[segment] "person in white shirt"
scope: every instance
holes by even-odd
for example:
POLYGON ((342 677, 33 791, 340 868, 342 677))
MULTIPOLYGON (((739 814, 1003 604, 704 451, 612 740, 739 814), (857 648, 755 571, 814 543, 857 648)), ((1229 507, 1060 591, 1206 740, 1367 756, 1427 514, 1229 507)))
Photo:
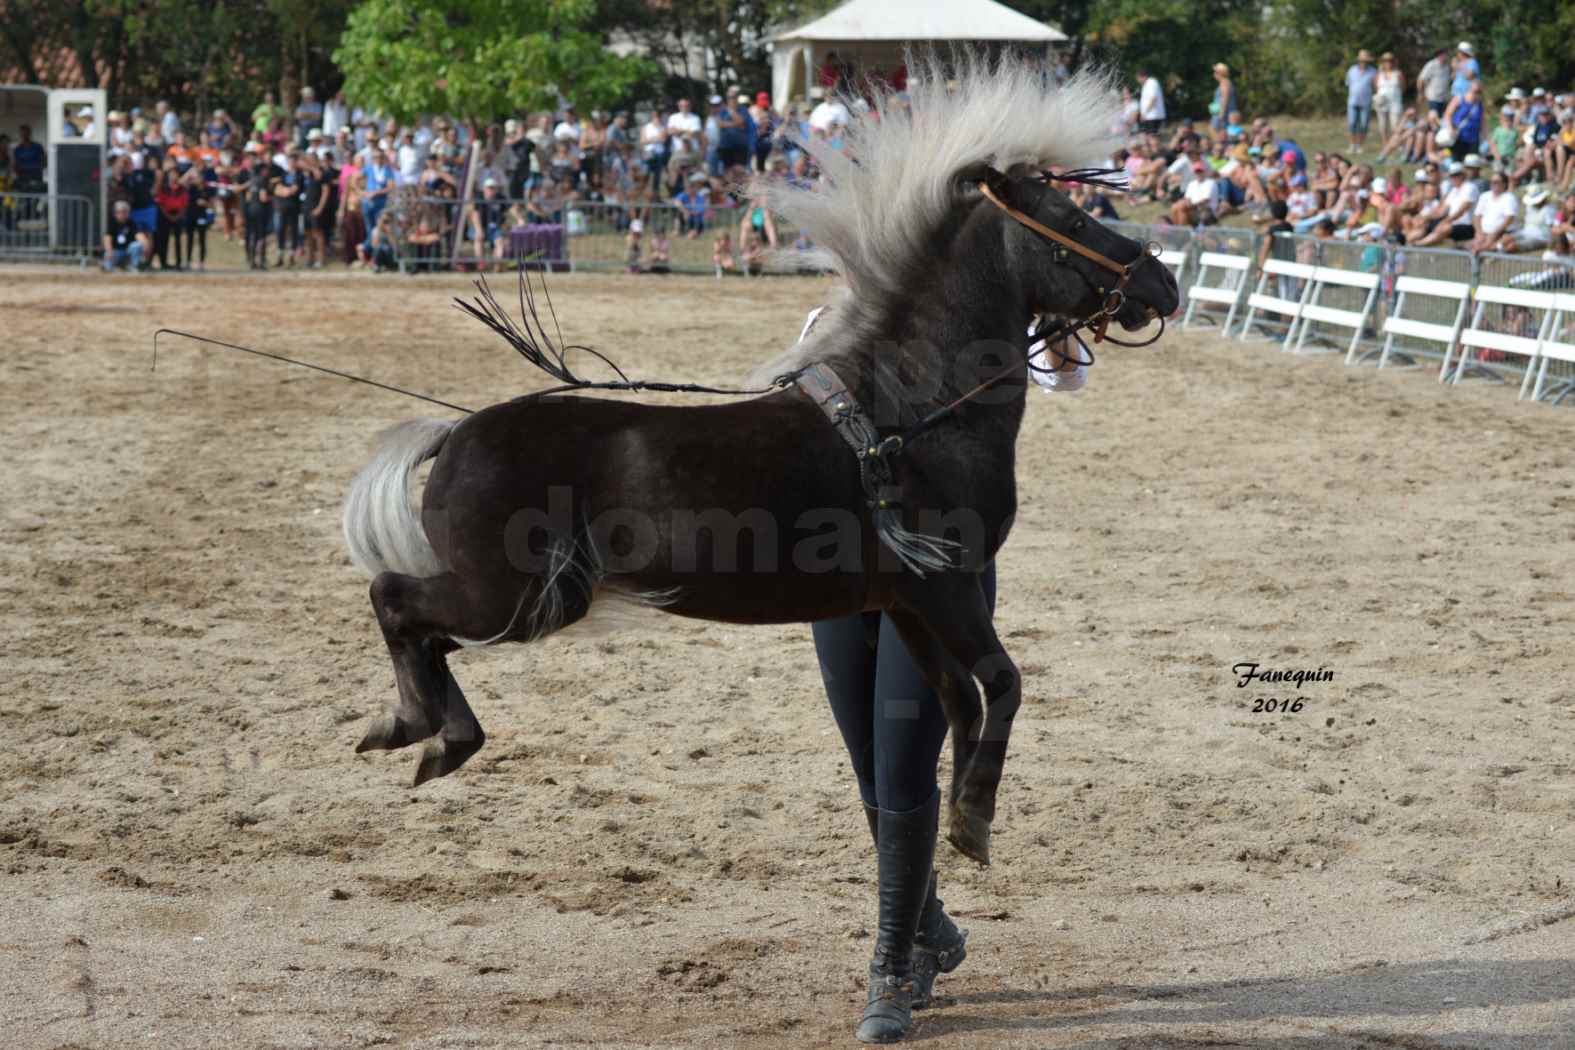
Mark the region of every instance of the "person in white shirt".
POLYGON ((396 155, 396 165, 400 186, 414 185, 420 177, 421 169, 424 162, 422 150, 415 144, 415 138, 413 129, 406 128, 399 136, 399 144, 396 155))
POLYGON ((1501 242, 1501 250, 1507 253, 1538 251, 1548 248, 1551 242, 1553 226, 1557 220, 1557 210, 1547 189, 1539 187, 1527 193, 1524 200, 1524 214, 1520 228, 1507 233, 1501 242))
POLYGON ((181 125, 177 115, 171 108, 167 101, 160 100, 156 104, 156 111, 159 121, 160 131, 165 142, 173 142, 175 137, 181 130, 181 125))
POLYGON ((1215 223, 1217 219, 1221 196, 1216 173, 1205 162, 1197 161, 1193 164, 1191 181, 1187 183, 1181 199, 1172 204, 1170 211, 1170 220, 1175 225, 1188 227, 1215 223))
POLYGON ((1496 250, 1517 225, 1520 211, 1520 200, 1509 190, 1507 176, 1496 172, 1490 179, 1488 192, 1480 196, 1473 210, 1473 223, 1476 234, 1470 245, 1470 250, 1476 252, 1496 250))
POLYGON ((1140 94, 1138 110, 1140 130, 1145 133, 1157 134, 1167 118, 1164 94, 1159 81, 1146 70, 1139 69, 1137 76, 1140 86, 1140 94))
POLYGON ((339 91, 325 104, 324 108, 322 129, 325 137, 330 142, 335 140, 339 131, 349 126, 349 115, 343 92, 339 91))
POLYGON ((701 140, 701 125, 693 103, 685 99, 679 99, 679 106, 668 119, 668 143, 669 159, 676 164, 695 164, 704 149, 701 140))
POLYGON ((1444 194, 1444 216, 1430 232, 1417 242, 1418 246, 1428 246, 1437 244, 1447 239, 1457 242, 1472 241, 1477 232, 1473 223, 1473 211, 1480 195, 1477 185, 1465 177, 1465 168, 1459 161, 1450 162, 1448 170, 1449 182, 1444 194))
POLYGON ((834 128, 844 127, 849 123, 851 115, 845 104, 834 96, 824 99, 814 107, 808 119, 811 130, 830 135, 834 128))
POLYGON ((584 133, 575 109, 572 105, 565 108, 563 118, 555 127, 553 133, 554 143, 569 143, 571 154, 578 158, 580 151, 580 143, 584 133))

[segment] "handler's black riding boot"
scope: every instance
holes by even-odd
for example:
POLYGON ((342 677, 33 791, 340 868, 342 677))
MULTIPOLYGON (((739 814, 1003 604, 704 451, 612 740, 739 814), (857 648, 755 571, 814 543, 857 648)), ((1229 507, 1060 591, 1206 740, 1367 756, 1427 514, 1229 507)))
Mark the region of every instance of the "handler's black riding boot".
POLYGON ((908 812, 879 811, 877 825, 879 915, 876 945, 871 965, 867 1005, 855 1036, 865 1043, 888 1043, 900 1040, 910 1028, 913 992, 912 961, 915 934, 930 888, 930 876, 936 839, 939 798, 938 792, 928 803, 908 812))
MULTIPOLYGON (((959 929, 943 909, 943 902, 937 895, 937 877, 932 868, 926 898, 915 935, 911 966, 913 984, 912 1009, 923 1009, 932 1005, 934 981, 939 973, 951 973, 965 960, 967 931, 959 929)), ((864 809, 872 839, 879 848, 878 809, 865 804, 864 809)))

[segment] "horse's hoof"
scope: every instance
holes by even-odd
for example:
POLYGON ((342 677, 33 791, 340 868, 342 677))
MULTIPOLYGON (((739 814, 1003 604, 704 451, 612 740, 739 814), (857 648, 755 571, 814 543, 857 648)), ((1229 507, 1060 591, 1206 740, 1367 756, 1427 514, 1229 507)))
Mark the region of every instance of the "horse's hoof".
POLYGON ((433 733, 423 720, 419 727, 413 727, 391 711, 375 721, 354 749, 357 754, 372 750, 395 750, 431 737, 433 733))
POLYGON ((478 731, 477 738, 470 740, 453 740, 438 736, 428 741, 424 748, 417 768, 412 786, 417 787, 432 779, 446 775, 458 769, 481 748, 485 738, 478 731))
POLYGON ((987 867, 990 863, 990 846, 991 822, 976 815, 970 814, 954 802, 951 807, 948 834, 949 843, 965 856, 987 867))

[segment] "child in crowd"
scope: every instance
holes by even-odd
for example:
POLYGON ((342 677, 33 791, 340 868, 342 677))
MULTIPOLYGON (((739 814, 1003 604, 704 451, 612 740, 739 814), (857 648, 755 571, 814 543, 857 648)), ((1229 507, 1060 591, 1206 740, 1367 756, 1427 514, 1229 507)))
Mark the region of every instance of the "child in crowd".
POLYGON ((724 273, 734 272, 737 267, 731 234, 728 230, 724 229, 715 240, 713 250, 713 262, 717 279, 723 278, 724 273))

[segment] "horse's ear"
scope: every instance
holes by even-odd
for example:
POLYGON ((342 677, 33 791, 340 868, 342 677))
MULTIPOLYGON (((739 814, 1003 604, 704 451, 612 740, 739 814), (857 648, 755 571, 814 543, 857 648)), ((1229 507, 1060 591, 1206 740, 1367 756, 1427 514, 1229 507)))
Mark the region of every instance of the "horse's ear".
POLYGON ((967 167, 958 172, 957 181, 960 187, 972 189, 982 183, 988 187, 996 196, 1004 201, 1010 200, 1013 195, 1013 179, 987 163, 980 162, 967 167))

